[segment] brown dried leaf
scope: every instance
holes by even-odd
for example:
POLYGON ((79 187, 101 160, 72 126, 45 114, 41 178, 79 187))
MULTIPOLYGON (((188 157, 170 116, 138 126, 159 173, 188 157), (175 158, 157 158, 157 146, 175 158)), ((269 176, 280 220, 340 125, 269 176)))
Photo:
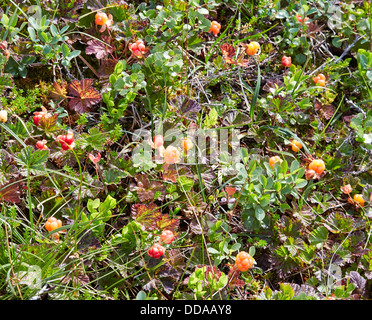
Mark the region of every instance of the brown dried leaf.
POLYGON ((70 83, 69 87, 69 93, 73 96, 69 103, 69 107, 79 113, 83 113, 87 111, 89 107, 98 103, 103 99, 100 94, 92 85, 94 80, 90 79, 84 79, 80 81, 74 80, 70 83))
POLYGON ((21 194, 20 190, 22 186, 22 182, 9 181, 9 182, 5 184, 0 186, 0 202, 5 201, 13 203, 18 203, 22 202, 20 196, 21 194))
POLYGON ((332 104, 324 105, 319 101, 317 99, 315 102, 315 109, 321 116, 327 120, 331 119, 333 116, 336 110, 336 109, 332 104))

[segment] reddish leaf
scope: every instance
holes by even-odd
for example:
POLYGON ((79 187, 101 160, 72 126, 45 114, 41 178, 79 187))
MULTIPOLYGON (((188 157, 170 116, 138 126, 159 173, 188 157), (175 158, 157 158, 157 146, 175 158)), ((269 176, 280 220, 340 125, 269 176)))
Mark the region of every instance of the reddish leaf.
POLYGON ((73 96, 69 103, 69 107, 79 113, 83 113, 87 111, 89 107, 98 103, 103 99, 100 94, 92 85, 94 80, 90 79, 84 79, 80 81, 74 80, 70 83, 69 88, 69 93, 73 96))
POLYGON ((131 208, 132 218, 136 220, 139 223, 146 229, 150 230, 154 230, 157 226, 157 222, 162 219, 162 215, 157 205, 153 203, 152 203, 148 205, 142 204, 133 204, 131 208))
POLYGON ((13 203, 17 203, 21 202, 20 194, 21 196, 20 190, 22 186, 20 182, 16 183, 13 182, 15 181, 10 181, 4 185, 0 185, 0 202, 3 201, 11 202, 13 203))
POLYGON ((241 287, 245 285, 245 281, 239 279, 240 272, 235 268, 232 266, 230 266, 230 269, 228 273, 228 280, 229 278, 228 284, 229 288, 240 287, 241 287))
POLYGON ((160 194, 157 198, 157 199, 162 200, 164 199, 164 195, 165 187, 161 182, 156 181, 152 181, 150 182, 146 174, 139 174, 135 176, 136 183, 137 181, 137 186, 133 185, 129 186, 131 191, 136 191, 141 202, 142 201, 150 201, 154 200, 155 193, 160 192, 160 194))
POLYGON ((56 115, 43 116, 40 118, 39 123, 40 128, 46 131, 47 132, 53 131, 53 129, 56 129, 58 114, 54 114, 56 115))
POLYGON ((228 195, 231 196, 236 192, 236 188, 232 187, 225 187, 225 190, 228 195))
POLYGON ((189 168, 188 168, 184 166, 178 166, 177 169, 169 168, 165 169, 163 175, 163 180, 166 181, 170 181, 176 183, 178 178, 181 176, 187 177, 188 178, 193 179, 193 175, 189 168))
POLYGON ((239 65, 240 66, 247 67, 248 65, 249 60, 246 60, 242 58, 243 53, 236 59, 238 60, 234 60, 234 58, 236 51, 234 47, 227 43, 224 43, 220 48, 222 52, 225 62, 229 64, 239 65))
POLYGON ((99 59, 103 59, 108 53, 112 53, 113 52, 113 48, 109 46, 109 45, 97 40, 93 39, 94 40, 90 40, 87 42, 88 46, 86 49, 86 54, 88 55, 95 54, 96 58, 99 59))
POLYGON ((56 82, 53 83, 54 90, 51 90, 50 93, 52 99, 57 100, 64 100, 67 96, 67 85, 64 81, 60 84, 56 82))
POLYGON ((158 229, 162 230, 166 229, 175 232, 178 227, 180 222, 178 218, 170 218, 168 214, 163 214, 161 218, 161 219, 156 222, 157 224, 158 229))
POLYGON ((177 174, 177 170, 173 169, 168 169, 164 171, 163 176, 164 181, 170 181, 176 183, 178 175, 177 174))
POLYGON ((234 55, 235 57, 235 52, 236 52, 234 47, 227 43, 224 43, 220 48, 222 52, 225 62, 231 64, 235 64, 234 55))

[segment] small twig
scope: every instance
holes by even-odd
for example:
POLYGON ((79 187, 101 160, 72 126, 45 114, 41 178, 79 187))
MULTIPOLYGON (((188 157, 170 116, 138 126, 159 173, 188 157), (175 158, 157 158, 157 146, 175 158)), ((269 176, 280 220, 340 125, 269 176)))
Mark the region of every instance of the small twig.
MULTIPOLYGON (((359 36, 357 36, 353 42, 353 43, 348 46, 338 59, 336 59, 333 63, 334 64, 335 64, 342 60, 347 53, 351 50, 351 48, 355 46, 356 42, 360 40, 362 38, 359 36)), ((309 74, 309 76, 318 72, 324 68, 328 63, 332 63, 332 62, 331 60, 330 62, 326 62, 324 63, 319 67, 309 74)))
POLYGON ((345 98, 346 102, 354 109, 358 111, 358 112, 363 114, 364 118, 366 118, 366 113, 363 109, 356 105, 353 101, 348 99, 349 98, 345 98))

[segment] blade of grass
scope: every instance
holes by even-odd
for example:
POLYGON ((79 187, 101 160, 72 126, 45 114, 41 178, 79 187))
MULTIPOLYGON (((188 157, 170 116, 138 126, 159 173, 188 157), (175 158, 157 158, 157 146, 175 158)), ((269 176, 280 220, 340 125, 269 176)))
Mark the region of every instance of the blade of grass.
POLYGON ((259 64, 257 60, 255 60, 257 65, 258 71, 257 77, 257 81, 254 93, 252 99, 250 109, 250 117, 253 122, 254 122, 254 114, 256 107, 258 97, 261 85, 261 73, 259 64))

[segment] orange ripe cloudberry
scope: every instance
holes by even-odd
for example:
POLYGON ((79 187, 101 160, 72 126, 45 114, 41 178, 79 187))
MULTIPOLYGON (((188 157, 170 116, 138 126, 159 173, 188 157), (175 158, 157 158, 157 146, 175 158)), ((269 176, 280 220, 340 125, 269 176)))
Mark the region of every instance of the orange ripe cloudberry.
POLYGON ((249 43, 245 51, 246 51, 247 54, 252 56, 256 54, 259 50, 260 48, 260 44, 258 42, 254 41, 250 43, 249 43))
POLYGON ((183 139, 182 140, 182 148, 186 151, 187 151, 193 148, 193 143, 191 139, 189 138, 185 138, 183 139))
POLYGON ((213 36, 218 36, 216 35, 220 32, 221 26, 217 21, 212 21, 211 24, 211 26, 208 32, 210 33, 211 32, 215 35, 213 36))
POLYGON ((164 253, 165 252, 165 248, 161 245, 159 243, 155 243, 149 248, 148 253, 149 256, 156 259, 160 258, 164 253))
POLYGON ((174 233, 170 230, 163 230, 160 236, 161 241, 165 243, 166 244, 170 244, 175 238, 174 233))
POLYGON ((53 217, 49 217, 46 222, 45 225, 46 230, 50 232, 58 228, 62 227, 62 221, 53 217))
POLYGON ((363 207, 365 203, 365 199, 364 201, 362 194, 355 194, 353 198, 355 202, 361 206, 362 207, 363 207))
POLYGON ((298 141, 294 139, 293 139, 291 143, 292 149, 292 151, 297 152, 302 148, 302 144, 298 141))
POLYGON ((168 146, 164 151, 164 161, 168 164, 173 164, 179 162, 180 154, 179 150, 173 146, 168 146))
POLYGON ((315 173, 320 174, 318 175, 322 174, 325 169, 325 164, 323 160, 319 159, 314 159, 309 165, 309 169, 315 171, 315 173))
POLYGON ((314 83, 317 85, 321 86, 325 86, 325 81, 326 79, 324 75, 322 74, 318 74, 317 76, 313 78, 314 83))
POLYGON ((102 12, 97 12, 97 14, 95 16, 95 22, 96 24, 101 26, 106 24, 108 20, 108 17, 106 13, 102 12))
POLYGON ((291 57, 283 56, 282 59, 282 65, 285 67, 290 67, 291 65, 291 57))
POLYGON ((254 261, 251 255, 248 253, 244 251, 242 251, 237 254, 235 262, 236 267, 242 272, 244 272, 253 267, 254 261))
POLYGON ((278 156, 272 156, 274 157, 270 157, 269 162, 271 169, 273 169, 274 164, 279 161, 282 162, 282 159, 278 156))

